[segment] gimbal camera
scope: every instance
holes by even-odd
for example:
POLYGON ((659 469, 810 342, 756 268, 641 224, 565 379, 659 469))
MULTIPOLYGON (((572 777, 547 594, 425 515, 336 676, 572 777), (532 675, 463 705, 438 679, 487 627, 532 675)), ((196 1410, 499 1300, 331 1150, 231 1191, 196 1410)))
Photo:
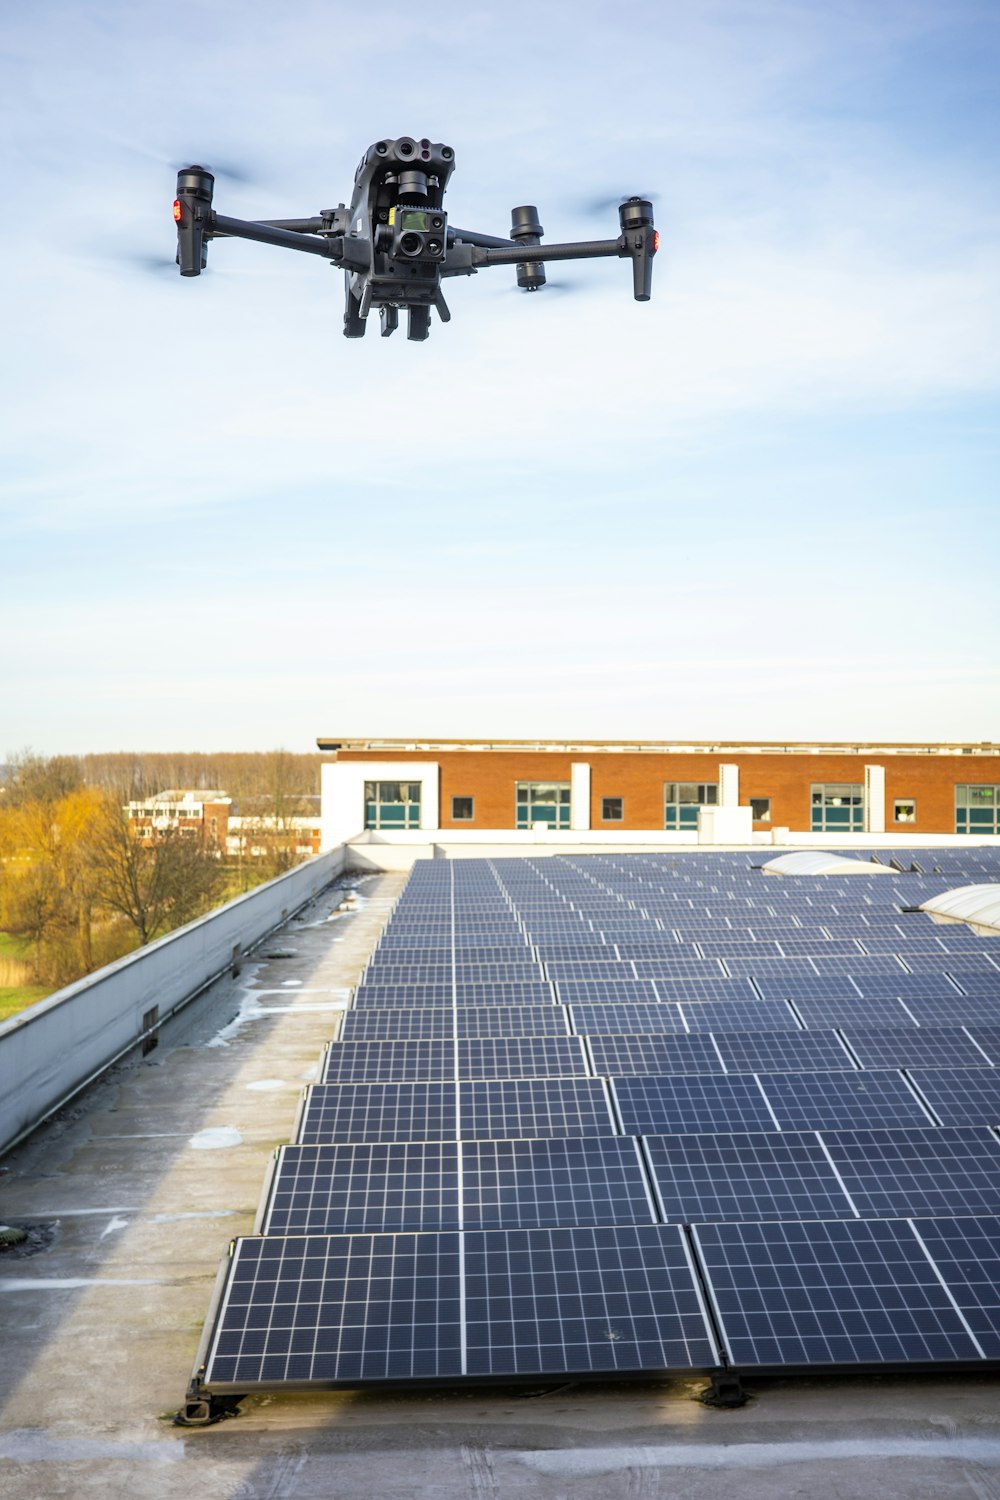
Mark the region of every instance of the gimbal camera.
POLYGON ((377 142, 365 153, 357 170, 351 203, 303 219, 246 221, 217 214, 213 208, 214 174, 196 164, 179 170, 173 212, 178 234, 177 262, 183 277, 197 276, 206 268, 208 242, 222 238, 242 238, 318 255, 345 270, 344 335, 350 339, 364 336, 371 308, 378 307, 383 338, 397 330, 400 309, 408 313, 408 339, 423 340, 429 335, 432 307, 444 323, 451 317, 440 286, 444 278, 472 274, 491 265, 515 265, 517 286, 531 293, 546 285, 544 262, 608 257, 631 258, 635 300, 650 300, 653 258, 659 242, 650 201, 639 196, 619 205, 620 233, 616 239, 541 245, 543 232, 535 206, 514 207, 508 239, 451 227, 443 206, 444 194, 455 163, 451 146, 405 137, 377 142))

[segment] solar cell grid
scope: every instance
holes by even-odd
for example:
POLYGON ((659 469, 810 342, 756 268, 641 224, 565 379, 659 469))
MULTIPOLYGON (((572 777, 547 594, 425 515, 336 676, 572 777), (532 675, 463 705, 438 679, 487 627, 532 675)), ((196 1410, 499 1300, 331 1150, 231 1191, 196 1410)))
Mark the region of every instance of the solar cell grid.
POLYGON ((459 1284, 460 1264, 458 1235, 404 1235, 237 1239, 225 1304, 209 1350, 205 1379, 214 1385, 245 1389, 294 1382, 331 1384, 461 1375, 462 1368, 459 1284))
POLYGON ((569 1008, 574 1031, 578 1035, 644 1032, 684 1033, 687 1029, 676 1006, 668 1004, 626 1004, 578 1003, 569 1008))
POLYGON ((261 1232, 266 1235, 321 1234, 430 1230, 460 1227, 459 1146, 452 1141, 314 1146, 288 1146, 281 1149, 261 1223, 261 1232))
POLYGON ((578 1037, 561 1036, 503 1037, 462 1038, 457 1044, 458 1077, 466 1079, 527 1078, 551 1078, 588 1075, 587 1061, 578 1037))
POLYGON ((791 1001, 807 1029, 827 1029, 871 1026, 879 1028, 914 1027, 918 1024, 909 1006, 898 1000, 887 997, 869 998, 859 996, 832 997, 826 996, 813 1000, 797 994, 791 1001))
POLYGON ((568 1004, 585 1001, 612 1003, 630 1001, 634 1003, 657 1003, 659 996, 652 981, 623 977, 613 979, 560 979, 557 983, 557 993, 561 1003, 568 1004))
POLYGON ((677 1075, 666 1076, 627 1076, 613 1079, 611 1085, 625 1134, 648 1135, 742 1131, 768 1131, 776 1128, 774 1118, 755 1079, 747 1075, 677 1075))
POLYGON ((943 1125, 983 1124, 1000 1128, 1000 1070, 990 1067, 976 1068, 911 1068, 906 1072, 943 1125))
POLYGON ((789 1031, 720 1032, 715 1039, 723 1062, 728 1072, 765 1074, 773 1072, 799 1072, 809 1070, 853 1069, 855 1065, 834 1031, 789 1031))
POLYGON ((455 1048, 449 1040, 412 1040, 340 1041, 333 1044, 327 1052, 323 1067, 321 1081, 326 1084, 353 1084, 367 1082, 399 1080, 441 1080, 455 1078, 455 1048))
POLYGON ((680 1002, 679 1008, 683 1019, 691 1031, 701 1030, 717 1032, 762 1030, 783 1031, 796 1028, 798 1024, 794 1013, 784 1001, 770 1000, 722 1000, 724 1001, 680 1002))
POLYGON ((667 1222, 684 1222, 853 1217, 855 1213, 817 1136, 809 1134, 762 1134, 651 1135, 644 1138, 663 1219, 667 1222))
POLYGON ((343 1017, 338 1037, 341 1042, 449 1038, 454 1036, 454 1009, 448 1005, 435 1007, 367 1008, 346 1011, 343 1017))
POLYGON ((994 1359, 1000 1357, 1000 1219, 993 1217, 954 1217, 918 1220, 913 1226, 940 1271, 948 1288, 965 1318, 985 1358, 994 1359))
POLYGON ((926 1363, 978 1359, 980 1354, 907 1221, 838 1219, 825 1221, 699 1224, 694 1232, 729 1356, 738 1368, 766 1368, 926 1363))
POLYGON ((599 1078, 549 1078, 545 1079, 485 1080, 459 1084, 459 1113, 462 1139, 506 1139, 605 1135, 617 1133, 603 1083, 599 1078))
POLYGON ((945 1018, 951 1025, 990 1025, 1000 1020, 1000 1009, 997 1002, 987 997, 956 995, 946 1001, 941 1001, 920 996, 906 999, 905 1004, 922 1027, 940 1025, 945 1018))
POLYGON ((654 1214, 646 1179, 633 1139, 620 1137, 463 1142, 462 1147, 462 1206, 464 1228, 518 1228, 654 1222, 654 1214))
POLYGON ((946 1026, 878 1029, 853 1026, 844 1028, 844 1038, 865 1069, 920 1066, 930 1067, 981 1068, 988 1062, 982 1051, 962 1028, 946 1026))
POLYGON ((928 1118, 899 1071, 886 1070, 859 1072, 840 1071, 796 1073, 771 1073, 762 1082, 779 1127, 783 1130, 827 1130, 928 1125, 928 1118))
POLYGON ((863 1217, 909 1217, 940 1214, 1000 1213, 1000 1142, 992 1131, 984 1127, 910 1127, 905 1129, 845 1131, 825 1134, 824 1143, 856 1208, 863 1217))
POLYGON ((587 1038, 595 1073, 599 1076, 624 1076, 646 1074, 666 1075, 677 1073, 721 1073, 725 1071, 722 1061, 709 1033, 674 1034, 648 1033, 591 1035, 587 1038))
POLYGON ((666 1226, 466 1233, 465 1248, 468 1372, 475 1375, 512 1375, 657 1370, 706 1369, 718 1359, 680 1230, 666 1226))
POLYGON ((329 1144, 341 1142, 418 1141, 454 1139, 456 1135, 456 1085, 448 1082, 388 1082, 338 1085, 315 1085, 307 1090, 296 1133, 296 1144, 329 1144))

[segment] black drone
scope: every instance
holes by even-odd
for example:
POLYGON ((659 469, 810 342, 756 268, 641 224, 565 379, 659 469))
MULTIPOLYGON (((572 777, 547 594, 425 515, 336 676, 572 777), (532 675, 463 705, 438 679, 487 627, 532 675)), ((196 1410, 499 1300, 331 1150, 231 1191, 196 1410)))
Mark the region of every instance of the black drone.
POLYGON ((454 167, 454 151, 450 146, 404 137, 378 141, 365 154, 357 170, 351 203, 304 219, 246 221, 217 214, 212 207, 215 176, 197 164, 179 170, 173 211, 178 233, 177 263, 182 276, 197 276, 206 268, 208 241, 226 237, 241 238, 319 255, 344 269, 346 289, 345 337, 364 337, 370 310, 378 306, 383 338, 397 330, 400 308, 408 312, 408 339, 427 339, 432 307, 445 323, 451 318, 440 284, 444 277, 470 275, 487 266, 515 264, 518 287, 532 293, 546 284, 544 262, 603 257, 632 258, 634 299, 650 300, 653 257, 659 245, 650 200, 633 196, 619 207, 621 233, 614 239, 541 246, 542 229, 535 206, 514 207, 509 239, 453 228, 443 208, 444 192, 454 167))

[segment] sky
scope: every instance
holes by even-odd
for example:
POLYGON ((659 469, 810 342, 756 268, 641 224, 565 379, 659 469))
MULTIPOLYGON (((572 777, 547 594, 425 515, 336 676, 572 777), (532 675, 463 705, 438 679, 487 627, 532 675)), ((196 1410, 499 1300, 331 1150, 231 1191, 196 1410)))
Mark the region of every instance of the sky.
POLYGON ((0 81, 4 176, 0 465, 0 752, 312 749, 317 736, 926 741, 1000 739, 997 462, 1000 373, 1000 9, 966 0, 548 0, 360 6, 337 0, 35 0, 5 16, 0 81), (446 203, 452 224, 504 235, 513 205, 535 203, 549 241, 615 236, 620 197, 654 193, 661 239, 650 304, 633 302, 628 261, 553 267, 544 292, 518 294, 510 267, 447 283, 453 319, 423 342, 342 339, 343 275, 318 259, 231 240, 213 243, 205 276, 181 280, 172 264, 174 170, 190 160, 217 166, 216 210, 245 218, 309 216, 349 198, 358 159, 376 139, 404 134, 450 143, 457 160, 446 203))

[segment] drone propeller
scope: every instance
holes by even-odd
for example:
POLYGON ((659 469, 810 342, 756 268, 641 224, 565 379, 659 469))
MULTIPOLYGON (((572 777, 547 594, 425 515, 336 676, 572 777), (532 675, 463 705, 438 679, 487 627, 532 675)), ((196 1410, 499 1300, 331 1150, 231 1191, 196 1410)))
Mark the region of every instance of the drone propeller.
POLYGON ((618 194, 603 193, 599 196, 576 200, 575 208, 585 216, 604 219, 630 198, 639 198, 655 204, 659 195, 654 192, 626 192, 618 194))

